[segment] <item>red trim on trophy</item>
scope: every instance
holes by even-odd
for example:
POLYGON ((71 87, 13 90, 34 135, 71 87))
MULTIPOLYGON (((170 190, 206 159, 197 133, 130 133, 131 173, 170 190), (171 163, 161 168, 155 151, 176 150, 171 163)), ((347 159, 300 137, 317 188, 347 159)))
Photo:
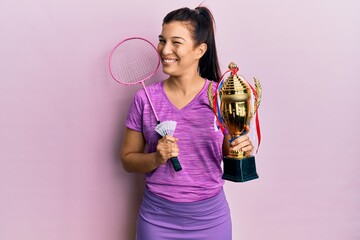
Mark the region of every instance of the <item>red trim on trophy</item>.
MULTIPOLYGON (((259 117, 258 115, 259 109, 257 109, 255 117, 255 121, 257 134, 258 140, 258 144, 256 152, 257 153, 259 149, 261 141, 261 133, 259 117)), ((248 83, 251 89, 252 90, 255 97, 256 98, 258 97, 258 93, 257 92, 253 87, 252 85, 248 83)))
MULTIPOLYGON (((233 73, 235 72, 231 69, 230 69, 225 72, 224 72, 220 78, 216 87, 216 90, 215 95, 213 100, 213 104, 214 112, 216 117, 217 123, 223 133, 225 132, 225 128, 223 124, 223 121, 219 112, 218 98, 219 86, 222 85, 223 81, 224 75, 231 71, 233 73)), ((236 69, 236 71, 235 74, 237 71, 236 69)))

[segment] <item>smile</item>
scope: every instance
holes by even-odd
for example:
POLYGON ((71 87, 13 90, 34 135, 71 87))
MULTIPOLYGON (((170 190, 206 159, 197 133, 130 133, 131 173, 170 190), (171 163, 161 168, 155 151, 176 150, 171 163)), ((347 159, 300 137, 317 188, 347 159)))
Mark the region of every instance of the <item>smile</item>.
POLYGON ((173 63, 177 61, 177 59, 163 59, 165 58, 162 59, 163 63, 169 64, 173 63))

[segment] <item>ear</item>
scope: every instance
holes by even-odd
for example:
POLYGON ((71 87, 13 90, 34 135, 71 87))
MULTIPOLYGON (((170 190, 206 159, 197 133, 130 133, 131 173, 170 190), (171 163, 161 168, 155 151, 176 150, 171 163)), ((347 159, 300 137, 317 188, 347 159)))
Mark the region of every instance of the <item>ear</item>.
POLYGON ((207 45, 206 43, 202 43, 197 47, 197 51, 196 55, 197 59, 199 59, 204 55, 207 50, 207 45))

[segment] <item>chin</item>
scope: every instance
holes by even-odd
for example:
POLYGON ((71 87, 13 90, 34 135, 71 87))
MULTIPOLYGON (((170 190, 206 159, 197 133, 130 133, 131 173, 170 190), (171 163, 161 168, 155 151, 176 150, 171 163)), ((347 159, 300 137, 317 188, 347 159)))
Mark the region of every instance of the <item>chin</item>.
POLYGON ((173 75, 173 71, 172 71, 166 66, 164 67, 163 65, 162 69, 163 73, 170 75, 173 75))

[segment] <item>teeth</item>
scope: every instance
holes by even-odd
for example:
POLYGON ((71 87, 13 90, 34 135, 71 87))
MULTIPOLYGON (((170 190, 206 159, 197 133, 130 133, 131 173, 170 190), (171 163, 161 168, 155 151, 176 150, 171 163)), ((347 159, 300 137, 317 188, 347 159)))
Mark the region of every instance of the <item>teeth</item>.
POLYGON ((173 63, 177 61, 176 59, 164 59, 162 60, 166 63, 173 63))

